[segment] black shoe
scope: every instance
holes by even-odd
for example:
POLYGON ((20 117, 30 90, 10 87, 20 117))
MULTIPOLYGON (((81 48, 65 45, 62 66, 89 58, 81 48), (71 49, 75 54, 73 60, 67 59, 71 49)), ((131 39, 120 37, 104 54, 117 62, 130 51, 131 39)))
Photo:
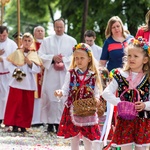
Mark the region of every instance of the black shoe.
POLYGON ((48 132, 54 132, 54 128, 53 124, 48 124, 47 131, 48 132))
POLYGON ((41 123, 39 124, 34 124, 30 126, 32 127, 36 127, 45 126, 41 123))
POLYGON ((21 127, 20 129, 22 130, 19 132, 27 132, 26 129, 21 127))
POLYGON ((13 128, 12 132, 18 132, 18 127, 17 126, 13 126, 13 128))
POLYGON ((0 125, 3 121, 4 120, 0 120, 0 125))

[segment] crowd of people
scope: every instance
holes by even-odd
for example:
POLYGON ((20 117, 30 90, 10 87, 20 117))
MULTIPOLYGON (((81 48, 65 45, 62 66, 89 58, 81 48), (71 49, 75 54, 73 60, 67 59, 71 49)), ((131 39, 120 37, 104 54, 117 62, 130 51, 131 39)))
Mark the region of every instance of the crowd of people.
POLYGON ((6 132, 19 132, 21 133, 28 132, 28 128, 47 124, 47 128, 45 132, 57 134, 58 137, 63 137, 67 139, 71 138, 71 150, 79 150, 79 143, 82 138, 85 150, 90 150, 109 149, 115 149, 119 147, 123 150, 138 150, 146 150, 146 147, 150 145, 150 103, 149 99, 150 83, 150 10, 146 15, 146 25, 140 27, 135 35, 131 35, 129 31, 125 30, 121 18, 114 16, 109 19, 106 27, 105 34, 106 38, 102 47, 98 46, 95 42, 96 38, 96 33, 92 30, 86 30, 84 34, 84 41, 77 43, 76 39, 70 36, 65 33, 65 23, 64 19, 60 18, 54 21, 53 25, 55 34, 45 37, 45 30, 42 26, 38 26, 33 29, 33 34, 27 32, 18 36, 16 32, 13 36, 14 41, 9 38, 8 28, 5 26, 0 26, 0 92, 0 123, 8 127, 6 132), (100 116, 99 113, 105 102, 107 109, 100 116), (101 116, 105 117, 104 125, 100 125, 101 116), (127 107, 128 110, 123 111, 127 107))

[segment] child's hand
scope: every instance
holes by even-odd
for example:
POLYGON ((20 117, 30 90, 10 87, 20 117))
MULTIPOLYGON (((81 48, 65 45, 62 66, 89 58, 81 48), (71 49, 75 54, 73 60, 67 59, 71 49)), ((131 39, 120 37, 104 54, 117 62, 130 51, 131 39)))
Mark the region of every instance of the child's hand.
POLYGON ((0 49, 0 55, 2 55, 6 52, 5 51, 4 49, 0 49))
POLYGON ((143 102, 137 101, 139 102, 135 102, 135 109, 139 112, 145 109, 145 103, 143 102))
POLYGON ((99 66, 98 70, 99 68, 99 72, 100 71, 104 70, 104 66, 99 66))
POLYGON ((55 96, 61 98, 63 95, 61 90, 56 90, 54 93, 55 96))
POLYGON ((25 62, 31 67, 32 67, 32 61, 30 61, 26 56, 25 58, 25 62))

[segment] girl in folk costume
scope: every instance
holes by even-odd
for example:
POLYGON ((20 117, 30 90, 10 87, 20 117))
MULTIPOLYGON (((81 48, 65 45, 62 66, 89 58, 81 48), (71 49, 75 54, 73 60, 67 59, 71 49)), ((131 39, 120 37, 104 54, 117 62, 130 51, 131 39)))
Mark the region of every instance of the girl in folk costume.
POLYGON ((73 50, 73 56, 70 68, 66 75, 65 82, 61 90, 56 90, 54 94, 58 97, 66 96, 68 97, 65 106, 60 123, 60 124, 57 135, 61 137, 62 136, 67 139, 67 138, 71 138, 71 150, 79 150, 79 142, 81 137, 82 137, 84 144, 85 149, 88 150, 92 150, 92 149, 96 150, 96 141, 100 139, 100 127, 98 123, 98 116, 95 109, 100 103, 99 96, 100 98, 100 93, 102 90, 101 82, 99 72, 95 62, 96 62, 91 51, 91 47, 88 45, 84 43, 80 43, 74 47, 73 50), (76 106, 75 104, 85 102, 85 103, 89 108, 90 110, 91 105, 90 104, 89 105, 87 100, 88 98, 95 102, 95 107, 93 106, 94 109, 92 113, 84 107, 84 105, 80 107, 80 105, 76 106), (78 109, 80 111, 80 109, 82 110, 79 114, 78 109), (85 112, 82 109, 83 109, 87 110, 85 112))
POLYGON ((38 53, 32 49, 31 46, 33 42, 33 36, 29 33, 25 33, 23 36, 22 40, 22 44, 23 44, 21 49, 18 49, 10 55, 7 58, 10 63, 9 68, 10 73, 11 71, 12 77, 10 84, 10 89, 8 97, 4 119, 4 124, 9 126, 13 126, 13 132, 18 132, 18 128, 21 128, 21 132, 26 132, 25 128, 29 128, 31 124, 34 102, 34 91, 37 89, 35 79, 35 74, 40 72, 40 67, 42 64, 40 59, 37 54, 38 53))
POLYGON ((138 39, 132 39, 130 43, 126 49, 126 54, 124 68, 122 69, 116 69, 111 72, 113 79, 103 92, 102 94, 103 98, 114 105, 118 105, 118 114, 116 127, 114 133, 111 144, 116 147, 121 146, 121 150, 132 150, 132 145, 135 144, 135 150, 146 150, 146 146, 150 144, 150 101, 149 96, 150 88, 149 84, 150 80, 150 47, 144 38, 138 36, 138 39), (118 97, 115 96, 116 89, 118 92, 118 97), (128 110, 124 110, 125 107, 128 110))

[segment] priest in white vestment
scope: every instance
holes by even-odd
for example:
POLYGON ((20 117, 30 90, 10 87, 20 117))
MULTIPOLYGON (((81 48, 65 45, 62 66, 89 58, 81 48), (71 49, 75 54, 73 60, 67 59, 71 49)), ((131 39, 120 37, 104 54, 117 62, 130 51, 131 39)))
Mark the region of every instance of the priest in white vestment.
POLYGON ((43 61, 43 64, 45 68, 43 81, 42 90, 42 98, 41 103, 42 101, 41 107, 42 105, 41 112, 41 120, 43 123, 47 123, 48 125, 47 131, 50 132, 57 132, 61 117, 64 106, 65 98, 58 102, 58 100, 54 95, 54 91, 61 88, 64 82, 66 72, 69 67, 71 59, 72 51, 73 46, 77 44, 77 41, 72 37, 64 33, 65 28, 65 24, 63 19, 59 19, 54 21, 54 29, 56 34, 50 36, 44 39, 40 47, 39 51, 39 55, 43 61))
MULTIPOLYGON (((41 68, 41 72, 37 74, 36 75, 37 91, 35 91, 34 98, 35 98, 34 101, 34 107, 32 121, 32 127, 38 127, 42 125, 43 125, 41 121, 40 122, 41 106, 41 94, 42 80, 43 76, 44 68, 41 68)), ((38 52, 38 51, 43 40, 45 36, 45 30, 42 26, 38 26, 34 28, 34 33, 33 31, 34 39, 34 45, 37 52, 38 52)))

